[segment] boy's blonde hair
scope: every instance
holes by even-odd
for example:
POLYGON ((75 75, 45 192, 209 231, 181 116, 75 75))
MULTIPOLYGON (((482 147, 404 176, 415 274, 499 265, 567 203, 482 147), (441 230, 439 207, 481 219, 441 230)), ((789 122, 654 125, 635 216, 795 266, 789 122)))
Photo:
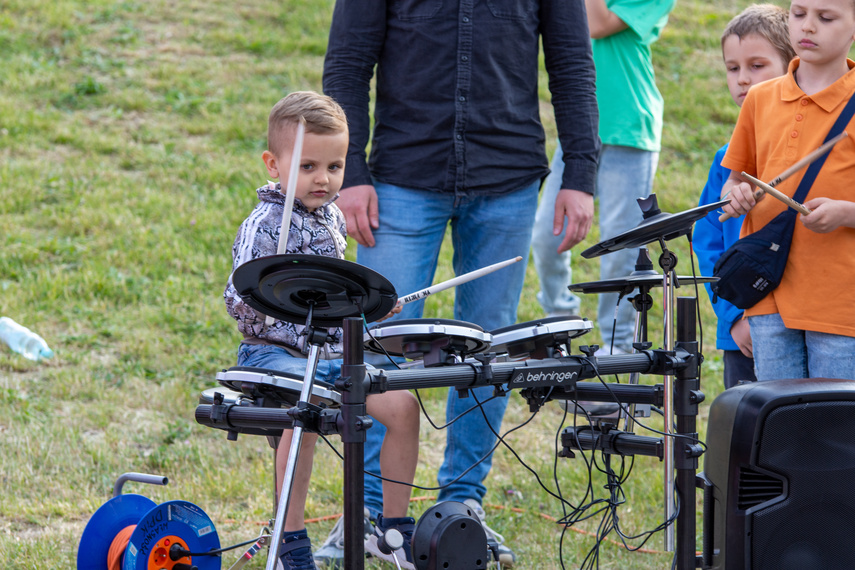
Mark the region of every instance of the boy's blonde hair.
POLYGON ((752 34, 767 40, 776 50, 781 58, 786 69, 796 54, 790 40, 788 21, 788 11, 778 6, 766 3, 767 4, 755 4, 748 7, 730 21, 724 31, 721 38, 722 47, 727 38, 734 35, 741 39, 752 34))
POLYGON ((268 123, 268 150, 276 156, 286 147, 291 135, 302 117, 306 124, 306 132, 317 134, 334 134, 348 131, 347 119, 344 111, 339 104, 329 97, 312 91, 298 91, 289 94, 276 103, 270 113, 268 123))

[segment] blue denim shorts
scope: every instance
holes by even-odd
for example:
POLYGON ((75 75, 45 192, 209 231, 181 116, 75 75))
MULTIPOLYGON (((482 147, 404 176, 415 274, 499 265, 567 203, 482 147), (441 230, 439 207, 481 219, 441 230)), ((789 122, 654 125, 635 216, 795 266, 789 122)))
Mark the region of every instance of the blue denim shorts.
POLYGON ((771 314, 748 317, 750 327, 756 371, 758 380, 792 379, 805 378, 831 378, 855 380, 855 337, 786 328, 780 314, 771 314))

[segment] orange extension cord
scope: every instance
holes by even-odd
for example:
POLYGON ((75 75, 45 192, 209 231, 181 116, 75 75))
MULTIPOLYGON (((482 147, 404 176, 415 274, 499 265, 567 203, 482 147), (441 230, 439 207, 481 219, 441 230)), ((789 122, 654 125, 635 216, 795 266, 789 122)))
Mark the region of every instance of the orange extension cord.
POLYGON ((120 531, 114 538, 108 550, 107 563, 108 570, 121 570, 121 566, 124 553, 128 545, 131 536, 137 525, 129 525, 120 531))

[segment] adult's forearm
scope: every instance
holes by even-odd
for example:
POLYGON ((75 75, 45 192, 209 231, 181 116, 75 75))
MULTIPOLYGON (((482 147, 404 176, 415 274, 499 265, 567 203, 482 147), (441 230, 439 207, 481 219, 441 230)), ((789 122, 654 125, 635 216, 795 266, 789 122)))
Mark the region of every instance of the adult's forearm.
POLYGON ((356 0, 338 0, 334 8, 323 72, 323 91, 341 105, 347 116, 350 135, 350 143, 345 172, 344 187, 371 183, 366 161, 366 150, 371 132, 369 107, 371 82, 385 36, 385 1, 374 1, 368 6, 356 0))
POLYGON ((596 77, 583 2, 567 2, 563 0, 543 0, 541 18, 543 25, 543 41, 546 69, 549 75, 549 84, 559 137, 564 154, 565 168, 561 187, 593 193, 595 185, 597 163, 600 149, 600 140, 598 134, 599 120, 596 96, 596 77))

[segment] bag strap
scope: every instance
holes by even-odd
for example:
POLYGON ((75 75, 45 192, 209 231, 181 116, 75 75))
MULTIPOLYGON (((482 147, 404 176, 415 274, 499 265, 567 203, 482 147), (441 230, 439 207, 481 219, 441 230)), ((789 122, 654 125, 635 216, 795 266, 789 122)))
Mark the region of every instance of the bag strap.
MULTIPOLYGON (((794 201, 801 203, 805 198, 821 168, 832 149, 830 149, 811 164, 810 164, 798 187, 796 192, 793 197, 794 201)), ((855 113, 855 95, 849 97, 850 98, 833 125, 828 134, 824 142, 828 141, 842 132, 848 124, 855 113)))

